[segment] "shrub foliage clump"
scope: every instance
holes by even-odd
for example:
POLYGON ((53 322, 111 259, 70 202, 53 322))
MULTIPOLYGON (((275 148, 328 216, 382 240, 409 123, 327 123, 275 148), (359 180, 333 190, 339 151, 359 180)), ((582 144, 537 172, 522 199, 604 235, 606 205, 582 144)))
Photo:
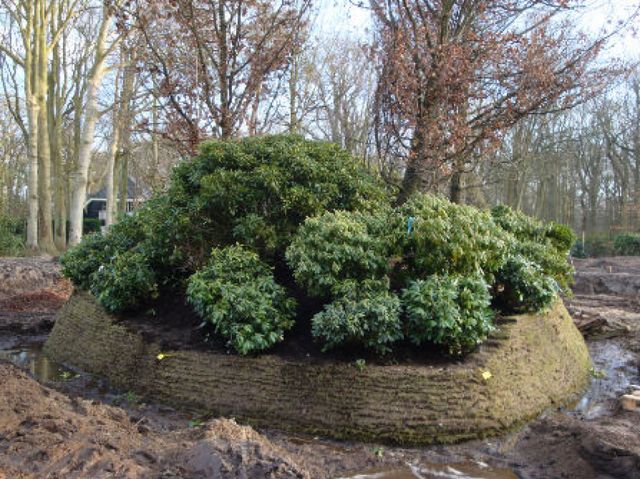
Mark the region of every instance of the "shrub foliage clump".
POLYGON ((0 213, 0 256, 13 256, 21 254, 23 251, 25 246, 24 241, 24 222, 18 218, 8 215, 0 213))
POLYGON ((500 306, 502 310, 518 312, 533 312, 541 310, 549 306, 556 298, 559 287, 550 274, 545 274, 543 269, 540 265, 520 254, 508 257, 498 273, 500 288, 496 293, 496 301, 500 306))
POLYGON ((623 256, 640 256, 640 235, 631 233, 625 233, 617 235, 614 239, 614 249, 616 254, 623 256))
POLYGON ((354 281, 348 281, 342 284, 337 293, 335 300, 325 305, 323 310, 314 316, 312 320, 312 332, 314 336, 322 341, 325 350, 341 346, 347 346, 352 345, 361 346, 382 354, 390 351, 392 344, 403 338, 402 327, 400 316, 401 308, 399 298, 388 290, 388 286, 384 282, 367 280, 361 283, 354 281))
POLYGON ((433 344, 454 354, 469 352, 492 332, 494 314, 544 310, 571 281, 572 271, 566 257, 575 239, 571 230, 559 224, 544 224, 502 205, 486 212, 427 194, 417 194, 404 205, 392 206, 388 190, 356 160, 333 144, 309 141, 294 135, 279 135, 239 140, 206 142, 197 156, 175 168, 169 188, 103 234, 90 235, 62 257, 63 272, 79 287, 90 290, 110 312, 140 311, 161 294, 185 295, 197 314, 238 353, 247 354, 267 350, 283 339, 298 314, 311 321, 311 333, 325 350, 355 346, 384 355, 401 341, 423 348, 433 344), (297 311, 295 296, 302 306, 297 311))
POLYGON ((242 355, 267 349, 283 339, 284 332, 293 326, 293 314, 295 310, 295 301, 287 296, 286 290, 276 283, 269 267, 252 251, 238 245, 213 249, 209 262, 199 271, 188 279, 187 298, 201 317, 213 325, 216 332, 228 341, 231 346, 242 355))
POLYGON ((122 312, 134 310, 144 304, 156 298, 158 293, 158 287, 154 271, 149 264, 147 257, 141 249, 133 249, 116 254, 108 263, 101 265, 93 275, 90 287, 91 291, 107 310, 113 312, 122 312))
MULTIPOLYGON (((486 213, 470 206, 457 205, 431 195, 419 194, 402 206, 394 208, 388 206, 365 212, 334 212, 307 219, 299 229, 285 256, 298 284, 310 294, 326 297, 330 304, 313 319, 314 325, 331 326, 323 328, 315 326, 312 334, 331 347, 348 340, 334 332, 354 331, 354 312, 359 304, 354 292, 349 296, 350 308, 341 292, 347 284, 361 294, 372 295, 370 288, 364 288, 365 281, 378 283, 376 295, 384 294, 399 298, 400 318, 404 338, 416 344, 437 344, 452 353, 468 353, 492 331, 495 308, 505 313, 537 311, 548 307, 556 300, 558 291, 568 286, 573 272, 566 258, 574 240, 573 233, 562 225, 544 224, 503 206, 486 213)), ((351 334, 348 342, 376 349, 377 339, 358 330, 360 334, 351 334)))
POLYGON ((337 211, 310 218, 300 228, 286 252, 287 261, 295 266, 293 270, 296 281, 310 294, 316 296, 327 296, 343 282, 347 280, 361 281, 379 279, 387 274, 389 267, 388 261, 391 243, 382 233, 384 215, 353 212, 337 211))
POLYGON ((471 350, 485 339, 494 328, 493 323, 494 312, 491 308, 491 297, 488 284, 481 275, 464 276, 436 275, 424 280, 413 280, 402 293, 403 302, 406 312, 409 339, 416 344, 431 343, 446 346, 451 353, 463 353, 471 350))
POLYGON ((108 310, 115 312, 142 310, 157 294, 187 294, 196 309, 234 349, 243 354, 268 348, 281 339, 283 332, 292 325, 293 303, 285 296, 286 288, 275 281, 271 268, 288 274, 284 261, 284 252, 304 219, 327 211, 342 210, 365 210, 388 202, 389 196, 382 183, 346 152, 333 144, 309 141, 297 135, 276 135, 232 141, 213 141, 203 144, 199 155, 175 168, 169 188, 152 199, 134 213, 110 227, 105 235, 90 235, 61 258, 64 273, 80 288, 89 289, 108 310), (219 269, 234 262, 240 276, 219 269))

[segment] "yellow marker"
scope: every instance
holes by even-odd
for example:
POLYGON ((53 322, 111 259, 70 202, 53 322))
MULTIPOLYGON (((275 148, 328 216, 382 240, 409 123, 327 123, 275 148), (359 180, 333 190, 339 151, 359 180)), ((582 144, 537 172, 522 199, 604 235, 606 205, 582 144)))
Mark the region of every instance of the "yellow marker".
POLYGON ((487 370, 482 373, 482 376, 484 380, 488 380, 492 378, 492 374, 491 372, 487 370))
POLYGON ((174 355, 165 354, 163 353, 159 353, 156 357, 159 361, 164 359, 167 358, 174 356, 174 355))

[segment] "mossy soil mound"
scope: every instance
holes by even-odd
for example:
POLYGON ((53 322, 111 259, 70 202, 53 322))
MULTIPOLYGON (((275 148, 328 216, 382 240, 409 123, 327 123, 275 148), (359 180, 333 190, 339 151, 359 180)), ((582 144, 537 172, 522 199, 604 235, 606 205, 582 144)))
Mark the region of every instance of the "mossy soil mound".
POLYGON ((55 360, 73 365, 110 380, 113 385, 135 391, 153 400, 217 415, 231 416, 252 424, 338 437, 412 444, 451 442, 488 436, 510 429, 535 416, 547 408, 571 402, 584 389, 589 379, 590 358, 583 340, 560 300, 546 313, 505 318, 498 321, 499 331, 476 352, 459 361, 449 364, 375 365, 355 366, 353 362, 320 361, 316 358, 296 359, 267 355, 254 358, 178 347, 171 349, 145 337, 134 321, 124 321, 105 312, 89 293, 79 292, 59 312, 56 324, 46 345, 46 353, 55 360))

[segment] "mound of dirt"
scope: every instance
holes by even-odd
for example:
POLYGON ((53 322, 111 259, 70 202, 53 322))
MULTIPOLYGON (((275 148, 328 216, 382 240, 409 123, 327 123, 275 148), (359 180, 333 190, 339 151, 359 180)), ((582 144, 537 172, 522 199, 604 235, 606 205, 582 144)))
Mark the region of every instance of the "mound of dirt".
POLYGON ((605 258, 574 259, 574 265, 576 269, 575 282, 573 289, 574 293, 588 295, 621 295, 631 297, 640 297, 640 257, 608 257, 605 258))
POLYGON ((593 340, 610 338, 622 336, 631 336, 636 333, 640 332, 640 304, 637 299, 618 295, 590 295, 576 294, 565 303, 578 328, 585 337, 593 340))
POLYGON ((52 257, 29 257, 25 258, 3 258, 0 262, 0 300, 26 292, 32 292, 39 289, 52 288, 61 277, 60 266, 56 259, 52 257))
POLYGON ((0 301, 0 310, 11 312, 54 312, 61 308, 68 299, 70 295, 71 287, 67 281, 63 280, 59 280, 56 284, 54 284, 52 289, 42 289, 34 292, 26 293, 8 297, 0 301))
POLYGON ((599 472, 608 474, 618 478, 629 479, 637 479, 640 475, 640 443, 638 439, 640 435, 640 418, 637 413, 625 412, 613 419, 604 420, 581 428, 581 453, 599 472))
POLYGON ((25 373, 9 364, 0 363, 0 438, 0 479, 33 479, 46 477, 51 479, 98 478, 206 478, 234 479, 258 477, 263 478, 309 479, 311 475, 296 463, 295 459, 249 427, 236 424, 233 420, 222 419, 210 421, 199 427, 168 432, 150 429, 131 417, 122 409, 87 400, 71 398, 39 384, 25 373))
POLYGON ((0 331, 6 331, 19 334, 36 333, 42 333, 50 330, 55 320, 55 314, 68 299, 73 290, 72 284, 61 276, 59 264, 51 258, 41 257, 32 257, 28 258, 0 258, 0 331))

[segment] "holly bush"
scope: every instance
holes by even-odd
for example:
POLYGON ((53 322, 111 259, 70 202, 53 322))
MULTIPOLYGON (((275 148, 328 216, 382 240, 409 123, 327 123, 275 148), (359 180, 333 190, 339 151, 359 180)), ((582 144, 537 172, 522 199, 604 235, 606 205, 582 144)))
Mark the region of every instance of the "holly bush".
POLYGON ((295 309, 295 301, 287 296, 285 289, 276 283, 269 266, 262 262, 256 253, 239 245, 222 248, 214 248, 207 264, 189 278, 186 296, 198 314, 213 326, 217 334, 226 339, 237 352, 243 355, 267 349, 283 339, 284 333, 294 325, 293 316, 295 309))
POLYGON ((496 302, 502 311, 513 312, 534 312, 542 310, 550 306, 556 298, 559 287, 556 281, 550 276, 546 274, 540 265, 521 255, 514 255, 507 258, 503 266, 497 274, 499 286, 496 293, 496 302))
POLYGON ((138 249, 132 249, 117 254, 108 262, 99 266, 98 270, 93 274, 90 287, 91 291, 104 307, 111 312, 123 312, 135 310, 157 297, 158 287, 154 271, 150 266, 146 255, 138 249))
POLYGON ((286 252, 287 261, 292 265, 295 279, 310 294, 316 296, 327 296, 334 289, 346 280, 364 281, 370 279, 379 279, 387 274, 389 268, 390 242, 381 232, 384 227, 384 214, 339 211, 326 213, 320 216, 308 218, 300 228, 286 252))
POLYGON ((470 351, 487 338, 494 329, 493 322, 494 312, 491 308, 491 297, 488 284, 481 275, 460 276, 440 275, 435 274, 426 279, 412 281, 401 293, 407 319, 408 338, 417 345, 429 343, 445 346, 452 354, 462 354, 470 351))
POLYGON ((388 282, 371 280, 359 281, 352 280, 343 282, 336 291, 336 299, 325 305, 323 310, 312 317, 312 335, 323 343, 323 351, 340 346, 363 346, 380 354, 390 352, 392 344, 403 338, 402 325, 400 317, 401 307, 399 298, 388 290, 388 282))

